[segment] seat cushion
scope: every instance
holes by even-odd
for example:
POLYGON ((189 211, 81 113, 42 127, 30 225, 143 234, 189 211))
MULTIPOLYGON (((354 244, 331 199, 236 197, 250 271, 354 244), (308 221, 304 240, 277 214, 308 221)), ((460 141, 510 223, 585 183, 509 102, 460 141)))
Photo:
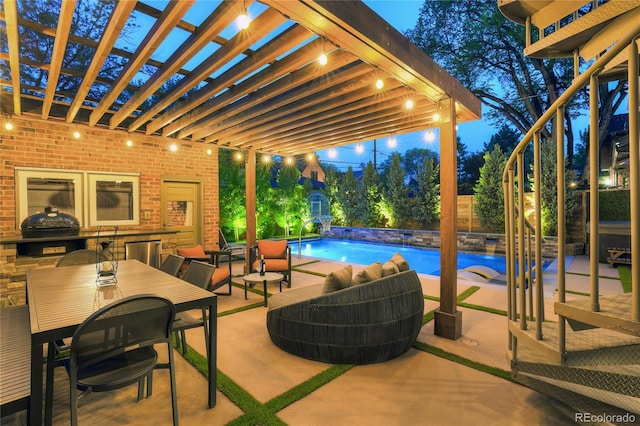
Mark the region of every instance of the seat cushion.
POLYGON ((228 278, 230 275, 229 269, 227 268, 217 267, 219 268, 215 268, 211 281, 212 285, 214 285, 228 278))
POLYGON ((188 258, 189 257, 205 257, 207 256, 204 251, 203 247, 200 245, 198 245, 193 247, 187 248, 177 248, 177 254, 180 256, 188 258))
MULTIPOLYGON (((265 259, 265 271, 270 272, 284 271, 288 271, 289 266, 287 259, 265 259)), ((253 265, 253 270, 258 271, 260 267, 260 259, 255 261, 253 265)))
POLYGON ((279 240, 275 241, 267 240, 259 240, 258 243, 258 258, 263 255, 265 259, 279 259, 286 258, 287 240, 279 240))

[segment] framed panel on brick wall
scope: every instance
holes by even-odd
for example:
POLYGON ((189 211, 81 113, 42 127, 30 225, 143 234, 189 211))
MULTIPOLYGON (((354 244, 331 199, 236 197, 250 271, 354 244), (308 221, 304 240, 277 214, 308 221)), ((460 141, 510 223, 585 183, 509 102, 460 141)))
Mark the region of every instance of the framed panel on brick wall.
POLYGON ((78 219, 81 227, 91 226, 140 225, 140 173, 108 173, 88 171, 27 168, 15 168, 16 193, 16 221, 18 228, 23 220, 32 214, 44 212, 46 207, 57 207, 59 212, 68 214, 78 219))
POLYGON ((47 207, 56 207, 59 212, 68 214, 77 218, 81 226, 83 225, 84 211, 83 201, 84 187, 84 174, 78 171, 25 168, 15 168, 16 193, 16 223, 19 228, 23 220, 29 216, 38 213, 43 213, 47 207))
POLYGON ((106 174, 88 173, 89 203, 89 226, 118 225, 136 225, 140 223, 140 180, 138 174, 106 174))

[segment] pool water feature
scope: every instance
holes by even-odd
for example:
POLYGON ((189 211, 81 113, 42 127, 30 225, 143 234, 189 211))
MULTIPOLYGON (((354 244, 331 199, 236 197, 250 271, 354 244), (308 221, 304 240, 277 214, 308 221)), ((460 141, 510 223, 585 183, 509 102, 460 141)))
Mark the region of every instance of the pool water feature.
MULTIPOLYGON (((394 253, 399 252, 416 272, 426 274, 440 276, 440 251, 436 249, 422 248, 380 244, 349 240, 324 239, 319 239, 302 241, 301 255, 356 264, 366 265, 379 261, 383 263, 391 257, 394 253)), ((504 275, 506 271, 506 258, 502 256, 476 253, 458 252, 458 270, 471 266, 481 265, 490 267, 504 275)), ((291 244, 292 255, 298 255, 298 243, 291 244)))

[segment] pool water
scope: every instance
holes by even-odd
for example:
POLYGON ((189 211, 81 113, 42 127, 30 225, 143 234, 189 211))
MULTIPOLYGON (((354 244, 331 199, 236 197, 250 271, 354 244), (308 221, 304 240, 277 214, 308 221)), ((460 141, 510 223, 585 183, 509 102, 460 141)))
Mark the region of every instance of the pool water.
MULTIPOLYGON (((419 273, 440 276, 440 251, 436 249, 422 248, 380 244, 349 240, 320 239, 303 241, 301 247, 301 255, 364 265, 379 261, 383 263, 398 251, 408 262, 412 269, 419 273)), ((476 253, 458 253, 457 260, 457 270, 470 266, 479 265, 487 266, 494 269, 502 274, 506 273, 506 260, 505 256, 488 255, 476 253)), ((290 243, 292 250, 292 255, 298 256, 298 242, 290 243)))

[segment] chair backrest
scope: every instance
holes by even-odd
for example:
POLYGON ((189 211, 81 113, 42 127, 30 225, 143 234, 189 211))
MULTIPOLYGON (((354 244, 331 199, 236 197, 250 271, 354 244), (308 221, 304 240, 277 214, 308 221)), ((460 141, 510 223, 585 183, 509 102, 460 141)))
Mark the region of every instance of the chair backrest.
POLYGON ((60 259, 56 265, 56 267, 64 266, 77 265, 93 264, 97 263, 97 255, 96 250, 83 249, 79 250, 76 250, 68 253, 60 259))
POLYGON ((182 278, 184 280, 199 287, 206 289, 211 283, 211 279, 215 270, 215 266, 211 264, 193 260, 195 261, 190 262, 182 278))
POLYGON ((161 265, 159 269, 166 273, 167 273, 173 276, 177 276, 183 264, 185 259, 184 257, 172 254, 169 254, 168 256, 161 265))
POLYGON ((230 246, 229 245, 221 229, 219 229, 219 243, 218 245, 220 250, 224 250, 228 248, 230 246))
POLYGON ((175 308, 172 302, 164 298, 152 295, 136 295, 119 300, 101 308, 88 317, 76 330, 73 336, 71 344, 71 365, 81 369, 132 349, 170 341, 172 325, 175 317, 175 308))

